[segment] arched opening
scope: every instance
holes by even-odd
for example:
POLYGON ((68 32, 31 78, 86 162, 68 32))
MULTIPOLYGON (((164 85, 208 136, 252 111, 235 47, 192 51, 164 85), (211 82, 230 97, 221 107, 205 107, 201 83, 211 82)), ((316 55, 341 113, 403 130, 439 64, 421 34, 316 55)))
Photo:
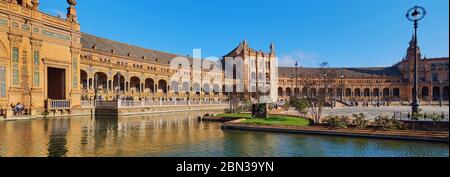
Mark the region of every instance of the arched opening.
POLYGON ((80 70, 80 83, 82 87, 82 89, 86 89, 88 88, 87 83, 88 83, 87 72, 83 70, 80 70))
POLYGON ((421 92, 421 96, 424 97, 422 98, 429 97, 429 88, 427 87, 423 87, 421 92))
POLYGON ((345 90, 345 96, 347 97, 351 97, 352 95, 351 96, 352 92, 351 94, 351 90, 352 89, 348 88, 346 89, 345 90))
POLYGON ((170 86, 173 91, 178 94, 180 90, 179 89, 179 83, 178 82, 174 80, 173 82, 172 80, 170 86))
POLYGON ((294 95, 296 96, 300 96, 300 89, 299 88, 295 88, 294 91, 294 95))
POLYGON ((213 86, 214 94, 214 95, 218 95, 221 91, 220 89, 220 85, 216 84, 213 86))
POLYGON ((370 89, 369 88, 365 88, 364 91, 364 97, 370 97, 370 89))
POLYGON ((106 90, 107 88, 107 75, 105 73, 101 72, 98 72, 94 74, 94 80, 95 78, 93 85, 94 83, 94 89, 101 90, 106 90))
POLYGON ((383 91, 383 96, 385 97, 389 97, 390 95, 391 97, 390 92, 389 88, 384 88, 383 91))
POLYGON ((278 89, 278 95, 279 97, 283 97, 284 96, 283 93, 283 89, 284 88, 280 87, 278 89))
POLYGON ((448 86, 444 86, 443 89, 443 99, 445 100, 449 100, 449 87, 448 86))
POLYGON ((303 88, 302 91, 302 95, 304 96, 308 96, 308 92, 307 88, 303 88))
POLYGON ((252 98, 256 98, 256 86, 254 85, 252 86, 250 91, 251 95, 252 98))
POLYGON ((156 92, 154 90, 154 86, 155 84, 153 79, 151 78, 147 78, 145 81, 145 92, 152 93, 156 92))
POLYGON ((319 95, 323 95, 322 96, 326 94, 326 92, 325 88, 320 88, 319 91, 319 95))
POLYGON ((400 89, 398 88, 394 88, 393 91, 393 96, 399 98, 400 96, 400 89))
POLYGON ((137 93, 135 92, 139 92, 141 91, 140 84, 140 79, 138 77, 134 76, 130 78, 130 87, 132 94, 137 93))
POLYGON ((344 96, 345 93, 344 93, 342 88, 338 88, 336 91, 336 93, 337 95, 335 96, 344 96))
POLYGON ((115 91, 121 90, 119 91, 125 91, 125 77, 121 74, 120 73, 116 74, 113 78, 113 86, 115 91))
POLYGON ((375 97, 379 97, 380 95, 380 89, 376 88, 373 90, 373 96, 375 97))
POLYGON ((355 96, 357 97, 361 97, 361 90, 358 88, 356 88, 354 92, 355 96))
POLYGON ((437 101, 438 100, 439 100, 441 95, 441 91, 440 87, 436 86, 434 86, 433 89, 433 100, 437 101))
POLYGON ((162 93, 166 94, 168 92, 167 87, 167 81, 163 80, 159 80, 158 85, 158 91, 159 89, 162 93))
POLYGON ((203 86, 203 92, 207 95, 209 95, 211 91, 211 89, 210 85, 207 83, 206 82, 203 86))
POLYGON ((317 93, 317 90, 315 88, 311 88, 310 91, 310 96, 312 97, 316 97, 317 93))
POLYGON ((328 95, 332 97, 335 97, 336 96, 334 90, 335 89, 329 88, 327 92, 327 96, 328 95))
POLYGON ((188 94, 190 93, 190 83, 188 82, 183 82, 182 86, 181 90, 182 88, 182 92, 186 92, 184 93, 188 94))
POLYGON ((201 92, 201 88, 199 83, 194 83, 193 86, 193 91, 196 95, 200 95, 201 92))
POLYGON ((292 96, 292 93, 291 88, 287 87, 289 88, 286 88, 286 96, 292 96))

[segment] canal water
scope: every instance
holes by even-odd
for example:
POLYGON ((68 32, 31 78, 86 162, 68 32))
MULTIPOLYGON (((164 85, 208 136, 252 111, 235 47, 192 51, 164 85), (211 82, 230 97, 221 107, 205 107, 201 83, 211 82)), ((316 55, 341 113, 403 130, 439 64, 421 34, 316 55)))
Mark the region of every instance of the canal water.
POLYGON ((405 141, 341 137, 260 132, 225 130, 220 130, 220 123, 202 122, 197 121, 197 116, 205 112, 185 112, 179 113, 131 117, 111 118, 95 118, 87 117, 64 119, 50 119, 19 121, 0 122, 0 157, 36 157, 62 157, 114 157, 118 156, 157 157, 262 157, 412 157, 449 156, 449 147, 447 143, 432 143, 416 141, 405 141))

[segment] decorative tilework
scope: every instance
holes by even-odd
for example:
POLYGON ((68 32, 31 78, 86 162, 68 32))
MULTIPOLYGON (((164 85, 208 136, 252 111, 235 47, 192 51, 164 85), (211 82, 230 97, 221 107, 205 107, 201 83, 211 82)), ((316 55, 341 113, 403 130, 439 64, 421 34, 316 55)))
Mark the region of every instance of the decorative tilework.
POLYGON ((17 22, 12 22, 12 27, 19 28, 19 26, 17 22))
POLYGON ((33 62, 34 60, 34 73, 33 82, 34 86, 39 87, 40 85, 40 65, 39 67, 40 62, 39 59, 40 61, 40 55, 39 51, 34 51, 33 62))
POLYGON ((78 86, 78 60, 76 56, 74 56, 72 60, 72 83, 73 83, 72 85, 75 90, 78 86))
POLYGON ((4 19, 0 19, 0 26, 5 25, 7 25, 8 24, 8 20, 4 19))
POLYGON ((33 27, 33 32, 39 33, 40 29, 39 31, 39 28, 35 27, 34 29, 33 27))
POLYGON ((13 62, 13 85, 19 85, 19 48, 15 47, 14 47, 12 52, 13 62))
POLYGON ((48 31, 44 29, 40 31, 43 33, 41 34, 51 37, 61 39, 63 40, 70 41, 70 36, 60 34, 48 31))
POLYGON ((23 24, 22 27, 22 29, 26 31, 30 31, 30 28, 32 28, 28 25, 23 24))
POLYGON ((1 98, 5 98, 6 96, 6 67, 4 66, 0 66, 0 96, 1 98))

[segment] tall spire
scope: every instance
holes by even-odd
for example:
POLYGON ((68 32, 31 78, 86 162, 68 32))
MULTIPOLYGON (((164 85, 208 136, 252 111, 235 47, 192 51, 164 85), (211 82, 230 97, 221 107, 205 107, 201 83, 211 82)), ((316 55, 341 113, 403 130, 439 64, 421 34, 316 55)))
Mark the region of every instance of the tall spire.
POLYGON ((412 37, 409 43, 409 47, 412 48, 414 47, 415 41, 415 37, 413 33, 412 36, 412 37))
POLYGON ((275 54, 275 44, 272 42, 270 46, 270 52, 271 54, 275 54))

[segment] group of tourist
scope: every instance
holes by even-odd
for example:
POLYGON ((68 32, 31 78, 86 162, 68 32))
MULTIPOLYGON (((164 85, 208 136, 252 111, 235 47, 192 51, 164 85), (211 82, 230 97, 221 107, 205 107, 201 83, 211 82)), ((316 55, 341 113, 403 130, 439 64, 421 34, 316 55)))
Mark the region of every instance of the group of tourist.
POLYGON ((391 102, 389 101, 363 101, 362 100, 362 104, 360 104, 361 102, 355 101, 351 101, 350 104, 351 107, 360 107, 358 106, 367 107, 372 106, 376 107, 385 106, 390 106, 391 104, 391 102))
POLYGON ((19 102, 20 103, 15 104, 17 105, 11 104, 11 107, 13 111, 15 116, 22 116, 28 114, 28 109, 26 109, 24 105, 19 102))

